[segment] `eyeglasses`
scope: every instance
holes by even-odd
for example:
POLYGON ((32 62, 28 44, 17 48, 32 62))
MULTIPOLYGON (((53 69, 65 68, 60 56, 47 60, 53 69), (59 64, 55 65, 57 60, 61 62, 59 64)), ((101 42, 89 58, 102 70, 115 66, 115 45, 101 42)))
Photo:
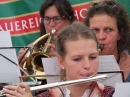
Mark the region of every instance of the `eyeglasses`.
POLYGON ((53 20, 56 24, 62 22, 62 18, 63 19, 65 18, 60 16, 55 16, 51 18, 46 16, 43 18, 42 19, 43 23, 45 24, 49 24, 51 21, 52 18, 53 20))
POLYGON ((117 7, 117 5, 112 1, 102 1, 102 2, 91 4, 93 5, 89 7, 96 6, 107 6, 111 8, 117 7))

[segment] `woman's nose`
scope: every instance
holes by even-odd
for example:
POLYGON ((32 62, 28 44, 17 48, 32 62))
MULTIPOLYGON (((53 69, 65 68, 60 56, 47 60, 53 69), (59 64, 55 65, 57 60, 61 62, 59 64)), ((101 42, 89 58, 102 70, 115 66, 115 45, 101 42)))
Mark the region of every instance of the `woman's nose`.
POLYGON ((52 18, 50 21, 50 26, 55 26, 56 24, 52 18))
POLYGON ((89 69, 91 68, 91 65, 89 59, 87 59, 89 58, 85 59, 84 65, 84 69, 90 70, 89 69))
POLYGON ((105 37, 105 33, 102 31, 100 32, 96 35, 99 40, 103 40, 107 37, 105 37))

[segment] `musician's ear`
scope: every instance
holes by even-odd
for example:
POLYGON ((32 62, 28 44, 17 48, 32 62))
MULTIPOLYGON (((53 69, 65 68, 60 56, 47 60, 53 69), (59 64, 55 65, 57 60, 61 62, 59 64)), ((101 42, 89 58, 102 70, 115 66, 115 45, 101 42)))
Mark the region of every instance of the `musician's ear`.
POLYGON ((117 40, 120 40, 121 39, 121 35, 118 34, 117 40))
POLYGON ((58 65, 62 68, 60 69, 64 69, 64 62, 62 58, 60 57, 62 56, 58 56, 58 65))

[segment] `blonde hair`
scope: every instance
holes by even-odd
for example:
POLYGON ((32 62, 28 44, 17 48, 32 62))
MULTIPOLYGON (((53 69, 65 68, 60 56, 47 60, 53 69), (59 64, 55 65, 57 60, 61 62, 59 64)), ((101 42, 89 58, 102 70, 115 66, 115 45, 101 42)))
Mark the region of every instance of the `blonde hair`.
MULTIPOLYGON (((75 41, 79 39, 80 38, 89 39, 93 39, 97 44, 97 50, 98 48, 98 44, 95 34, 88 28, 90 27, 87 27, 84 23, 77 21, 76 21, 71 24, 62 29, 57 38, 56 45, 56 50, 59 56, 63 59, 64 59, 67 52, 66 51, 66 46, 65 44, 67 40, 67 42, 70 41, 75 41)), ((61 76, 61 80, 65 80, 66 73, 65 70, 62 69, 61 71, 60 78, 61 76)))

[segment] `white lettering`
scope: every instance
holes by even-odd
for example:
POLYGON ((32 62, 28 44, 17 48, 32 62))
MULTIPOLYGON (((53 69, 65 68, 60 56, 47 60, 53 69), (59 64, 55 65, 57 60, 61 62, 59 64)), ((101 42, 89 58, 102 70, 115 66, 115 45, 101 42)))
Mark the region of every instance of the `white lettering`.
POLYGON ((34 28, 36 26, 33 26, 34 22, 32 20, 34 19, 32 18, 29 19, 29 24, 30 28, 34 28))
POLYGON ((17 31, 22 30, 18 27, 20 27, 19 22, 20 21, 16 21, 14 22, 16 30, 17 31))
POLYGON ((39 22, 37 17, 35 17, 36 25, 38 28, 39 26, 39 22))
POLYGON ((74 16, 76 16, 77 20, 79 20, 78 11, 76 9, 75 12, 74 16))
POLYGON ((24 20, 10 21, 4 22, 4 24, 1 24, 0 27, 0 31, 7 31, 5 30, 10 31, 22 31, 23 29, 23 31, 27 29, 28 29, 32 30, 30 29, 34 28, 38 29, 40 24, 40 18, 38 17, 33 17, 35 18, 31 18, 24 20))
POLYGON ((81 18, 85 18, 85 14, 87 10, 86 8, 82 9, 81 9, 80 13, 79 13, 81 17, 81 18), (85 11, 85 12, 84 13, 84 11, 85 11))
POLYGON ((8 30, 11 31, 13 31, 13 24, 14 23, 10 22, 10 30, 8 27, 7 23, 5 23, 5 28, 7 32, 8 30))
POLYGON ((42 19, 41 17, 39 20, 40 24, 41 23, 42 19))
POLYGON ((0 31, 4 31, 1 25, 0 26, 0 31))
POLYGON ((27 25, 25 24, 27 24, 25 20, 21 20, 22 26, 23 31, 25 28, 28 29, 27 25))

